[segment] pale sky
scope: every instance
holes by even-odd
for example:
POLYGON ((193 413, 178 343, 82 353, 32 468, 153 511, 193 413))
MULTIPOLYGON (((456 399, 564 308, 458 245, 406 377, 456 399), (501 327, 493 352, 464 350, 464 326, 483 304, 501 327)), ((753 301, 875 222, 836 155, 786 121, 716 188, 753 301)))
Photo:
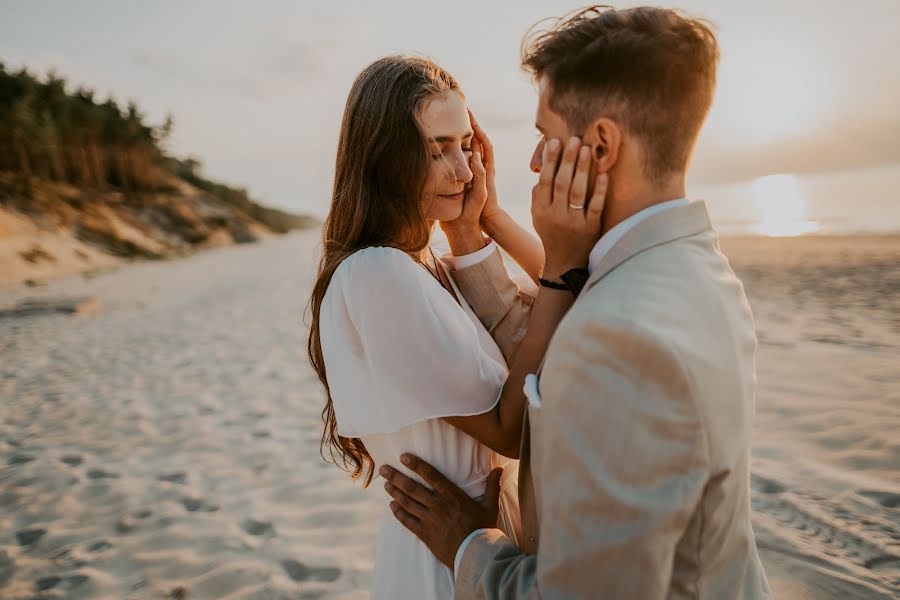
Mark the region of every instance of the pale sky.
MULTIPOLYGON (((580 2, 523 1, 369 2, 234 1, 0 0, 0 58, 8 68, 25 65, 39 74, 54 66, 68 81, 94 88, 102 100, 108 93, 123 103, 134 98, 156 125, 170 112, 176 120, 171 152, 200 158, 209 176, 247 189, 264 203, 323 216, 328 208, 336 140, 346 95, 355 74, 377 57, 398 52, 429 55, 455 75, 498 152, 498 183, 504 202, 527 203, 533 180, 527 165, 536 137, 533 127, 535 89, 519 68, 519 43, 532 23, 583 6, 580 2)), ((690 181, 698 185, 734 181, 776 173, 827 172, 900 163, 900 0, 741 1, 686 0, 668 5, 714 22, 723 51, 717 99, 694 158, 690 181)))

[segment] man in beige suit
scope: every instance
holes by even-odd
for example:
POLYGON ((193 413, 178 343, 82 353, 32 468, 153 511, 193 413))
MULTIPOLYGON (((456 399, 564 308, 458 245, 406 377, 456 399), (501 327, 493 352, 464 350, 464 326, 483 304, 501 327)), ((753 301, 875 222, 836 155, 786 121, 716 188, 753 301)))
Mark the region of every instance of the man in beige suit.
MULTIPOLYGON (((524 539, 518 546, 496 529, 479 527, 467 514, 485 506, 465 498, 429 466, 412 456, 407 464, 431 485, 431 491, 387 468, 401 522, 411 497, 428 498, 418 506, 416 534, 455 571, 456 598, 769 598, 770 594, 750 524, 749 459, 755 380, 755 338, 751 314, 741 285, 721 252, 704 204, 685 200, 684 177, 692 147, 712 100, 718 51, 714 36, 704 24, 659 8, 594 9, 574 15, 531 42, 524 61, 539 83, 538 128, 544 135, 531 165, 539 172, 543 141, 577 136, 592 149, 596 170, 610 176, 601 237, 591 253, 587 279, 580 291, 576 275, 543 285, 570 287, 578 298, 556 331, 539 372, 526 378, 527 409, 520 454, 520 490, 524 539)), ((498 254, 491 259, 453 273, 464 295, 504 348, 514 346, 527 322, 527 306, 506 274, 498 254)))

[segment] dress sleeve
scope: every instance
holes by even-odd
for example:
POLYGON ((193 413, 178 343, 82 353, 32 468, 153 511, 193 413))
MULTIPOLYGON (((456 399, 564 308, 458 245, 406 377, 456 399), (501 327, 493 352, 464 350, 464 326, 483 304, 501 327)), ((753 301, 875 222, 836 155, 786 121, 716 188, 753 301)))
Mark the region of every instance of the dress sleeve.
POLYGON ((393 432, 424 419, 480 414, 491 410, 497 402, 507 375, 507 367, 482 350, 475 324, 449 294, 405 253, 392 248, 377 247, 364 249, 347 258, 336 271, 324 299, 320 317, 320 333, 327 378, 341 435, 347 437, 393 432))

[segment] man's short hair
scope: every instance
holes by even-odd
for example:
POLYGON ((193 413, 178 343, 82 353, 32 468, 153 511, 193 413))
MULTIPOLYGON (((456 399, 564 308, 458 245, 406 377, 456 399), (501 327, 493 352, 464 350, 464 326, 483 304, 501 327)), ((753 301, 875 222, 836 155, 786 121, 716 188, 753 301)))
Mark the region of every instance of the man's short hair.
POLYGON ((646 152, 646 173, 655 180, 686 170, 690 154, 713 99, 719 50, 714 33, 705 21, 684 17, 674 10, 646 7, 622 10, 601 6, 593 6, 562 17, 550 31, 532 28, 522 44, 522 65, 537 81, 545 77, 549 86, 550 108, 562 116, 572 131, 580 133, 601 115, 612 118, 641 140, 646 152))

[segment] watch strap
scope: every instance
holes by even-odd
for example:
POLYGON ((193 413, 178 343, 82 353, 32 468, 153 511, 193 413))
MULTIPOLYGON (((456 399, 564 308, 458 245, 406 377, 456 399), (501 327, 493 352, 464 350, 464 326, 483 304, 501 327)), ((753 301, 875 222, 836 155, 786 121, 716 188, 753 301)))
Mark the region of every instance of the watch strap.
POLYGON ((544 287, 559 290, 570 290, 569 286, 565 283, 560 283, 548 280, 543 278, 539 278, 539 284, 544 287))

